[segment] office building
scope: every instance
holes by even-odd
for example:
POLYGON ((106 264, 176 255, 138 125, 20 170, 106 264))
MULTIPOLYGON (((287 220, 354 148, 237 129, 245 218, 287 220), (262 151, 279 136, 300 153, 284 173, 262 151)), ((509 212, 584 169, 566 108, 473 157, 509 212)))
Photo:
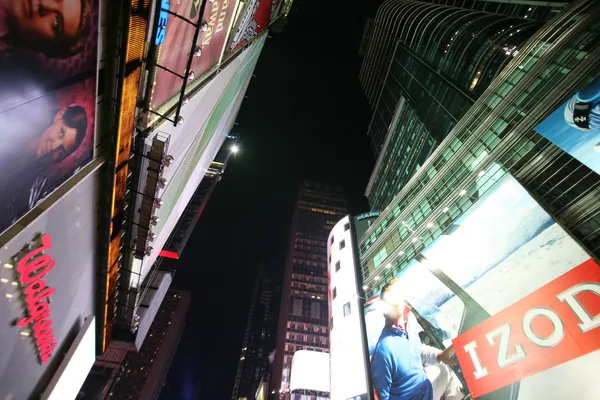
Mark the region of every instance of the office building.
POLYGON ((186 325, 185 318, 191 299, 190 292, 169 290, 163 300, 150 328, 146 339, 138 352, 130 352, 126 357, 114 386, 108 396, 109 399, 119 400, 138 399, 158 399, 174 355, 186 325))
MULTIPOLYGON (((600 252, 600 167, 597 155, 600 131, 597 121, 600 86, 600 3, 584 0, 564 5, 554 3, 464 2, 466 8, 441 6, 433 2, 389 1, 381 7, 399 7, 400 29, 389 55, 393 61, 384 68, 364 69, 361 78, 374 108, 374 117, 386 122, 377 129, 374 146, 379 158, 367 191, 376 218, 358 239, 362 287, 367 303, 365 309, 366 333, 370 351, 381 332, 381 320, 377 300, 383 286, 397 276, 419 324, 425 329, 425 342, 441 349, 454 342, 466 387, 475 397, 532 399, 544 397, 569 397, 568 390, 575 390, 578 398, 593 399, 597 390, 596 380, 584 371, 598 361, 593 354, 564 351, 558 363, 530 348, 522 359, 510 361, 516 373, 503 380, 488 362, 475 372, 467 342, 487 329, 503 326, 534 298, 537 306, 551 308, 558 293, 552 293, 553 285, 576 285, 570 277, 576 275, 600 284, 596 274, 600 252), (531 22, 528 14, 489 12, 494 7, 550 9, 531 22), (538 384, 530 375, 537 372, 541 383, 561 380, 562 388, 538 384), (489 3, 488 13, 470 8, 473 4, 489 3), (546 360, 532 369, 523 363, 535 358, 546 360), (411 155, 413 146, 422 146, 414 160, 402 159, 411 155), (422 139, 432 137, 432 148, 423 150, 422 139), (472 46, 480 34, 486 37, 482 45, 472 46), (391 107, 386 114, 379 108, 381 104, 391 107), (453 100, 444 104, 447 95, 453 100), (526 37, 518 36, 529 29, 526 37), (439 39, 422 41, 433 36, 439 39)), ((482 337, 477 350, 480 357, 495 360, 482 337)), ((524 323, 525 334, 533 337, 524 323)))
POLYGON ((275 351, 277 325, 281 295, 281 286, 275 285, 271 279, 265 275, 264 267, 262 261, 259 266, 251 300, 241 351, 232 394, 232 400, 253 399, 261 384, 265 397, 268 392, 268 380, 272 370, 269 356, 275 351))
MULTIPOLYGON (((294 353, 299 350, 310 350, 320 352, 328 352, 329 347, 328 340, 329 322, 327 292, 327 238, 330 230, 346 211, 346 203, 340 187, 316 182, 304 181, 300 186, 291 229, 287 263, 282 291, 282 295, 277 336, 277 342, 271 387, 271 392, 275 391, 278 398, 290 399, 290 372, 294 353)), ((320 394, 319 398, 326 398, 328 394, 320 394)))
POLYGON ((381 211, 414 174, 506 66, 520 52, 524 45, 563 4, 547 3, 537 6, 497 2, 479 1, 464 2, 465 6, 457 5, 453 6, 406 0, 388 0, 382 4, 370 29, 366 54, 361 69, 360 80, 373 110, 373 114, 368 133, 377 162, 366 190, 372 209, 381 211))

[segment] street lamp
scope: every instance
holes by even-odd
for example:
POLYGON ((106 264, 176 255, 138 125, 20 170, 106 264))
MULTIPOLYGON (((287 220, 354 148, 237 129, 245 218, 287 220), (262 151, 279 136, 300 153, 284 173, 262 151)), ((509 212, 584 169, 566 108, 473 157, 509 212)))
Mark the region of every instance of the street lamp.
POLYGON ((239 147, 235 144, 231 146, 231 153, 235 154, 238 153, 239 149, 239 147))

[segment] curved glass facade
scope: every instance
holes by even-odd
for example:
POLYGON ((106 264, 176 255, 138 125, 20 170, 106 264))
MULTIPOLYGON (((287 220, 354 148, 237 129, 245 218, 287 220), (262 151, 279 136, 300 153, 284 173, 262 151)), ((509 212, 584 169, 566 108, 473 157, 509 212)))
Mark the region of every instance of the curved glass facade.
MULTIPOLYGON (((464 89, 456 85, 447 87, 465 95, 472 104, 464 111, 453 113, 453 126, 439 146, 398 192, 361 239, 360 248, 364 281, 369 287, 367 296, 379 292, 381 285, 408 265, 420 251, 438 237, 506 173, 511 173, 551 215, 560 220, 564 228, 591 254, 597 257, 600 250, 600 207, 597 202, 584 201, 588 194, 598 192, 600 177, 538 134, 532 129, 578 88, 583 87, 600 72, 600 3, 588 0, 576 2, 534 34, 530 40, 506 57, 499 57, 497 65, 488 60, 485 64, 498 69, 487 91, 477 98, 476 93, 464 93, 464 89)), ((493 61, 495 56, 488 54, 493 45, 483 50, 470 50, 464 45, 450 46, 465 52, 474 51, 472 60, 486 58, 493 61)), ((410 104, 410 110, 402 111, 418 114, 418 102, 400 102, 403 108, 410 104)), ((389 153, 398 146, 394 140, 388 140, 385 151, 389 153)), ((459 59, 444 64, 444 56, 437 68, 451 68, 459 59)), ((384 171, 391 159, 385 155, 380 170, 384 171)), ((426 86, 427 76, 412 80, 426 86)), ((467 32, 475 24, 463 25, 463 32, 467 32)), ((463 44, 469 40, 459 32, 463 44)), ((489 26, 481 25, 478 29, 489 30, 489 26)), ((377 191, 377 185, 371 185, 371 192, 377 191)), ((410 4, 415 8, 414 2, 395 2, 410 4)), ((432 138, 435 132, 427 131, 432 138)), ((399 125, 405 124, 398 117, 399 125)), ((411 93, 409 85, 406 96, 411 93)))

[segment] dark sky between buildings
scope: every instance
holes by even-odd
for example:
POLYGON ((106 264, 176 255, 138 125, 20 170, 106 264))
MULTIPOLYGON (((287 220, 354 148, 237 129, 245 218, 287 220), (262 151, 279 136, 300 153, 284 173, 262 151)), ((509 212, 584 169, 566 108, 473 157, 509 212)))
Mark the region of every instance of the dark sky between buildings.
POLYGON ((229 164, 221 182, 217 186, 180 260, 165 262, 165 266, 177 269, 173 287, 192 292, 192 303, 187 316, 187 325, 160 399, 197 399, 218 400, 230 398, 239 357, 257 263, 261 258, 265 260, 266 272, 281 281, 296 190, 303 177, 341 184, 349 201, 350 213, 366 212, 367 204, 363 194, 374 162, 366 135, 370 114, 358 81, 360 62, 358 47, 362 33, 365 5, 356 1, 298 0, 299 10, 293 11, 282 34, 271 34, 264 47, 232 134, 241 134, 240 152, 229 164))

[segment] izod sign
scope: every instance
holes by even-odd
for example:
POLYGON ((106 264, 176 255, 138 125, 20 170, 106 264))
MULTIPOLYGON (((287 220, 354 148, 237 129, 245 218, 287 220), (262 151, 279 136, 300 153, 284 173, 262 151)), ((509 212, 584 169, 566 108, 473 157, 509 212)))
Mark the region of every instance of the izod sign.
POLYGON ((17 326, 21 328, 29 327, 32 331, 40 360, 42 364, 47 362, 57 346, 52 325, 49 297, 54 293, 55 289, 47 285, 44 278, 54 267, 56 263, 50 255, 44 253, 51 248, 51 236, 46 234, 39 238, 40 246, 32 250, 27 250, 24 254, 17 258, 16 272, 23 291, 23 296, 27 314, 17 322, 17 326))
POLYGON ((453 340, 456 353, 470 392, 475 398, 566 362, 586 355, 600 349, 600 266, 592 260, 588 260, 473 328, 467 331, 453 340))

